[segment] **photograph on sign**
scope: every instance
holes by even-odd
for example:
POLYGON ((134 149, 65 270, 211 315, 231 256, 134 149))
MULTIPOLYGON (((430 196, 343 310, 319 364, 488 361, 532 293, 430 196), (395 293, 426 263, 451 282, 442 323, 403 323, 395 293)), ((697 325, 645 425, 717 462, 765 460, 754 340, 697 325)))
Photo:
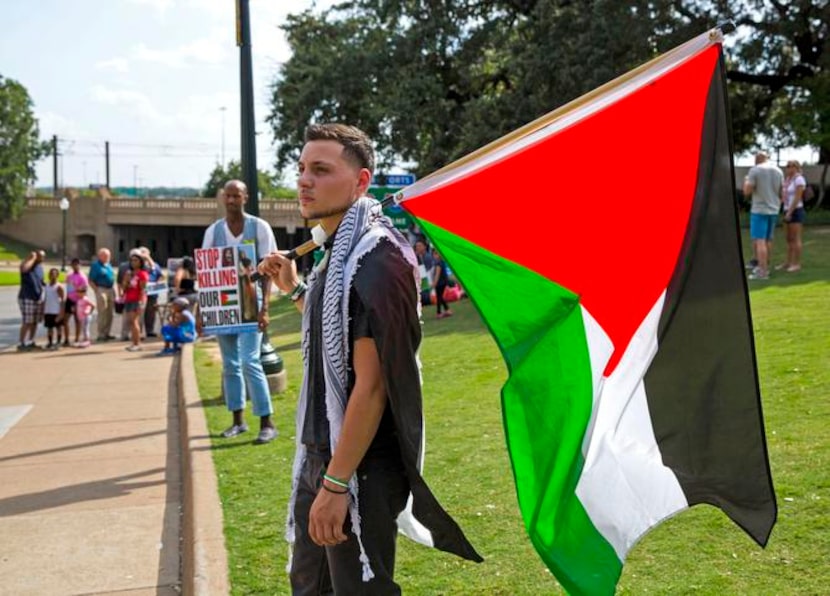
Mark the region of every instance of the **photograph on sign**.
POLYGON ((240 245, 202 249, 196 249, 195 258, 199 291, 199 314, 204 334, 233 334, 258 331, 256 283, 251 280, 251 276, 255 269, 255 247, 249 243, 240 245))

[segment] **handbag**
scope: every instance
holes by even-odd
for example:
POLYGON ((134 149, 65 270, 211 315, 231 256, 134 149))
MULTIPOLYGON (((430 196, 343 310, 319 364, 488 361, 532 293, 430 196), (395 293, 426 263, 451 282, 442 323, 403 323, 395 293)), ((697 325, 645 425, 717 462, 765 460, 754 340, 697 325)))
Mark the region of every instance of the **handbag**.
POLYGON ((115 299, 114 304, 114 309, 116 314, 122 314, 124 310, 124 299, 120 297, 115 299))

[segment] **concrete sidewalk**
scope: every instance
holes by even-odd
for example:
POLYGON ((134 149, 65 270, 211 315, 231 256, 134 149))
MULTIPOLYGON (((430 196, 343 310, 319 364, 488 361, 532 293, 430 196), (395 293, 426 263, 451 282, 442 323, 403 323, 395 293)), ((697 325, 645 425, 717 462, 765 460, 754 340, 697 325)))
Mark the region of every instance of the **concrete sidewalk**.
MULTIPOLYGON (((199 508, 184 504, 185 492, 191 493, 192 470, 213 472, 207 434, 202 423, 200 436, 188 437, 188 409, 202 417, 192 369, 192 353, 189 346, 182 357, 155 358, 161 343, 146 344, 143 352, 127 353, 122 342, 110 342, 86 349, 66 348, 56 352, 0 353, 0 579, 0 593, 19 595, 78 595, 82 594, 161 595, 191 593, 193 581, 182 574, 206 572, 193 562, 193 528, 200 532, 199 508), (193 463, 191 449, 197 447, 203 459, 193 463), (182 393, 182 368, 191 402, 182 393)), ((212 534, 201 539, 225 551, 221 535, 221 508, 217 528, 215 503, 210 505, 212 518, 204 524, 212 534)), ((222 565, 225 561, 201 554, 202 564, 222 565)), ((208 502, 216 488, 208 485, 208 502)))

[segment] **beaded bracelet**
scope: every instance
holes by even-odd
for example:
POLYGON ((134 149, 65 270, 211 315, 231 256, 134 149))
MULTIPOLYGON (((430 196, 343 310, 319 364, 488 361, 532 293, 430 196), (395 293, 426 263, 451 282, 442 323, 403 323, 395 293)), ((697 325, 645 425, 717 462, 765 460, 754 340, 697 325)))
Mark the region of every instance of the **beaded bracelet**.
POLYGON ((307 286, 304 282, 300 282, 294 289, 289 296, 291 301, 296 302, 305 294, 307 290, 307 286))
POLYGON ((323 474, 323 478, 328 481, 337 486, 347 489, 349 488, 348 482, 338 479, 327 474, 323 474))
POLYGON ((323 482, 322 487, 323 489, 331 493, 340 495, 345 494, 346 494, 350 491, 343 489, 345 490, 339 491, 340 490, 335 490, 329 487, 324 483, 323 482))

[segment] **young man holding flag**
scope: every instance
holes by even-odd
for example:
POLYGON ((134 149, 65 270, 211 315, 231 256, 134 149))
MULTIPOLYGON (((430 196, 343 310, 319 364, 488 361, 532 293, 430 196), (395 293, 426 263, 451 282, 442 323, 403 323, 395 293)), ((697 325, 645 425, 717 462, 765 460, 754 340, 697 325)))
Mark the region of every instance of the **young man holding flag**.
POLYGON ((278 252, 268 256, 260 266, 303 312, 304 379, 297 411, 297 443, 287 537, 294 545, 290 580, 295 595, 333 592, 339 594, 399 594, 401 588, 393 581, 397 527, 419 541, 473 560, 481 560, 454 521, 442 509, 420 475, 423 450, 421 392, 417 352, 421 338, 418 306, 420 281, 416 257, 405 238, 391 224, 376 201, 364 196, 373 174, 375 156, 366 134, 356 128, 340 124, 310 125, 299 163, 298 189, 301 215, 308 219, 318 219, 329 237, 325 244, 326 255, 304 284, 299 280, 294 262, 278 252))

